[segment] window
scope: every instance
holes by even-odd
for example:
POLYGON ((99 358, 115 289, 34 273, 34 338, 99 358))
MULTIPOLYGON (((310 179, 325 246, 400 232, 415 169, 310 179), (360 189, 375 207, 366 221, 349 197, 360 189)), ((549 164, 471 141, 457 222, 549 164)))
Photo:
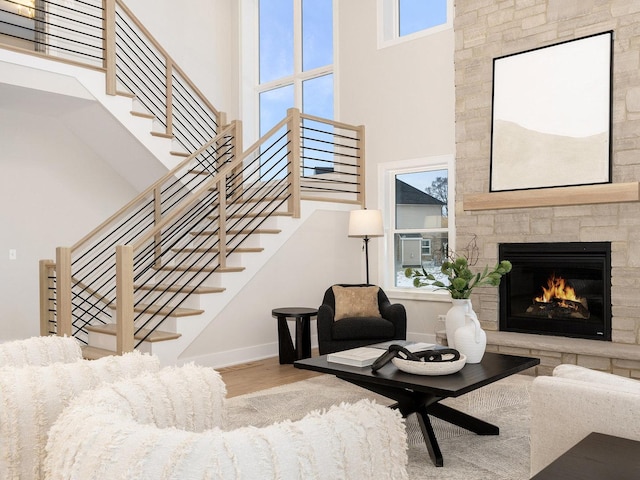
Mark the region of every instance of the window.
POLYGON ((452 27, 453 6, 451 0, 378 0, 378 39, 379 47, 385 47, 433 33, 452 27))
POLYGON ((389 273, 384 285, 400 288, 413 288, 411 279, 405 277, 404 272, 406 268, 424 268, 436 276, 441 275, 440 268, 452 247, 451 242, 454 223, 450 215, 453 200, 449 184, 452 180, 450 174, 452 158, 446 156, 410 162, 415 165, 386 171, 387 186, 386 191, 388 203, 386 223, 389 227, 386 268, 389 273))
POLYGON ((332 0, 259 0, 258 26, 259 30, 259 82, 257 90, 259 100, 260 136, 264 134, 285 116, 287 108, 296 107, 306 113, 332 119, 334 111, 333 64, 333 9, 332 0))

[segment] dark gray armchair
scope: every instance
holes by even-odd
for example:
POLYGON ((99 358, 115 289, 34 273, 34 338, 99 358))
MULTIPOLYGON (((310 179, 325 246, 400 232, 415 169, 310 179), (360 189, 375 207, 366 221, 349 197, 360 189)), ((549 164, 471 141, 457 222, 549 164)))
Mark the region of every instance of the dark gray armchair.
MULTIPOLYGON (((335 298, 332 286, 325 291, 322 304, 319 308, 317 319, 318 342, 320 355, 386 341, 391 340, 406 340, 406 330, 407 326, 406 311, 402 304, 391 304, 388 298, 382 289, 378 289, 378 306, 381 317, 370 317, 372 316, 343 318, 335 321, 335 298)), ((366 284, 338 284, 338 286, 354 288, 375 286, 366 284)))

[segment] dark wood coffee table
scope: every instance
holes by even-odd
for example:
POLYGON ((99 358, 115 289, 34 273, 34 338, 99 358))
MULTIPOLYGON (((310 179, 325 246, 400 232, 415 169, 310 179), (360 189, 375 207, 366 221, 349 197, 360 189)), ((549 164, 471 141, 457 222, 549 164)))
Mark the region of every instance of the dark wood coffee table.
POLYGON ((467 365, 455 374, 440 376, 426 376, 403 373, 390 363, 374 374, 369 367, 355 367, 327 361, 326 355, 294 362, 295 367, 334 375, 339 378, 398 402, 393 407, 398 408, 404 418, 412 413, 416 413, 430 456, 436 466, 443 466, 443 458, 429 416, 431 415, 471 431, 479 435, 499 435, 499 427, 439 403, 444 398, 460 396, 509 376, 533 367, 541 363, 538 358, 521 357, 487 352, 480 363, 467 365))
POLYGON ((531 480, 600 480, 604 479, 627 480, 637 480, 640 476, 640 442, 633 440, 597 433, 591 433, 586 437, 534 476, 531 480))

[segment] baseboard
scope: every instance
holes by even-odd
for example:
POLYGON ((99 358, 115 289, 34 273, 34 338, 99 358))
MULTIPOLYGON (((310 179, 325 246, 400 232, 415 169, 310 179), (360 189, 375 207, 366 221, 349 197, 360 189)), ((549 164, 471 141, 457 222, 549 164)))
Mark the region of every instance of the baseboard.
POLYGON ((431 334, 420 333, 414 332, 407 332, 407 340, 418 342, 428 343, 435 344, 437 343, 435 333, 431 334))
MULTIPOLYGON (((198 365, 210 367, 218 369, 222 368, 261 360, 278 356, 279 352, 278 342, 271 343, 252 346, 244 348, 213 353, 200 356, 185 358, 180 358, 177 363, 179 366, 192 362, 198 365)), ((311 335, 311 345, 312 349, 317 348, 317 336, 311 335)))

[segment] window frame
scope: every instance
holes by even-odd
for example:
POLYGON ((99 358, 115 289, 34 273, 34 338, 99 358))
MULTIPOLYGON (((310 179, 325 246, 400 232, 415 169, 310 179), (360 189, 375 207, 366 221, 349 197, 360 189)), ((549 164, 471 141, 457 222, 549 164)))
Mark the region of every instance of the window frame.
POLYGON ((405 229, 396 229, 395 179, 397 175, 435 170, 448 170, 448 196, 447 200, 448 214, 448 225, 445 229, 448 233, 448 242, 450 250, 455 250, 455 160, 453 154, 442 155, 423 157, 409 160, 389 162, 379 165, 378 169, 379 187, 382 203, 379 207, 383 213, 385 229, 384 243, 378 251, 378 260, 380 265, 378 282, 386 291, 393 292, 394 298, 403 299, 414 299, 434 301, 450 302, 450 296, 446 290, 439 290, 434 287, 399 287, 395 285, 395 270, 394 266, 395 246, 395 236, 396 232, 417 233, 434 229, 413 229, 409 232, 405 229))
POLYGON ((245 145, 253 144, 260 136, 260 95, 264 92, 289 85, 293 85, 294 93, 294 107, 303 112, 303 85, 305 81, 331 74, 333 79, 333 106, 334 118, 338 110, 337 80, 335 69, 337 62, 337 17, 336 0, 331 0, 333 23, 333 64, 304 71, 302 69, 302 0, 293 0, 294 34, 293 46, 294 50, 294 72, 290 75, 260 84, 260 69, 259 0, 241 0, 239 10, 241 47, 240 76, 242 84, 241 99, 241 108, 244 127, 244 139, 245 145))
POLYGON ((447 4, 447 19, 445 23, 424 29, 404 36, 400 36, 399 29, 399 0, 377 0, 377 39, 378 49, 385 48, 407 42, 447 30, 453 28, 453 17, 454 9, 453 0, 446 0, 447 4))

